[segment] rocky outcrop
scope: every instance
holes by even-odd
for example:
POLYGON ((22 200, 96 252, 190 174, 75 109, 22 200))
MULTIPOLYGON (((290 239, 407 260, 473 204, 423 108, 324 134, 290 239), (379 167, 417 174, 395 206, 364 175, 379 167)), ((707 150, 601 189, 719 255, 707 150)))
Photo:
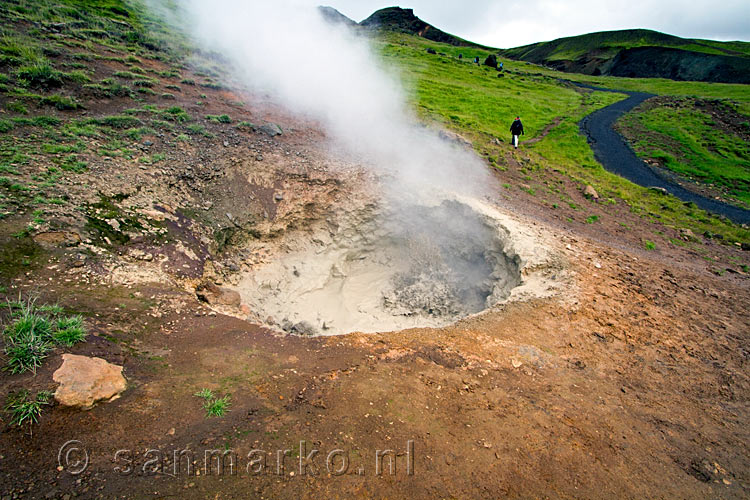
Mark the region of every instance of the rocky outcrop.
POLYGON ((108 363, 105 359, 69 354, 62 354, 63 364, 53 375, 53 380, 60 384, 54 395, 55 399, 62 405, 86 409, 90 408, 99 401, 110 401, 117 398, 126 388, 126 381, 122 373, 123 367, 108 363))
POLYGON ((321 16, 328 22, 332 24, 339 25, 344 25, 352 27, 357 25, 357 23, 351 19, 344 15, 334 8, 327 6, 319 6, 318 10, 321 16))
POLYGON ((241 298, 239 293, 233 290, 217 286, 217 285, 209 281, 202 283, 196 287, 196 294, 199 300, 203 301, 211 305, 218 305, 239 307, 241 304, 241 298))
POLYGON ((444 32, 420 19, 414 15, 413 9, 403 9, 399 7, 390 7, 377 11, 359 24, 365 28, 396 31, 412 34, 424 38, 437 42, 450 44, 457 46, 464 46, 485 47, 467 41, 450 34, 444 32))

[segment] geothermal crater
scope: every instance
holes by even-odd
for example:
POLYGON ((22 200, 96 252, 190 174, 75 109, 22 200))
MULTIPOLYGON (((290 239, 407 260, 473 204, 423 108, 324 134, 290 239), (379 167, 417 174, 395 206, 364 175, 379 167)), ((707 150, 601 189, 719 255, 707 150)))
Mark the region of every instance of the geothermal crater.
POLYGON ((457 200, 447 200, 435 206, 411 205, 369 206, 321 221, 307 233, 288 238, 276 259, 251 271, 242 278, 238 286, 243 302, 249 306, 254 320, 285 332, 303 335, 338 335, 356 331, 365 332, 390 331, 413 327, 431 327, 444 326, 464 317, 480 312, 508 298, 512 290, 521 283, 521 259, 513 250, 507 231, 498 220, 477 211, 468 204, 457 200))

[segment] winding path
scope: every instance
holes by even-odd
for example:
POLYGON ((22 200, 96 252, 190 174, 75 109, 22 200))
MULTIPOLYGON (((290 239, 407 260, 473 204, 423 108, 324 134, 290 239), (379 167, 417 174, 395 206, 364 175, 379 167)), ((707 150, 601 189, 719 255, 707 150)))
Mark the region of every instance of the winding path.
POLYGON ((661 188, 685 202, 693 202, 699 207, 711 213, 722 215, 737 223, 744 224, 750 223, 750 211, 713 199, 699 195, 660 175, 643 161, 639 159, 620 134, 614 130, 613 125, 623 115, 654 95, 647 93, 608 89, 581 84, 576 85, 594 90, 627 94, 628 98, 596 111, 583 118, 579 124, 581 131, 585 134, 597 160, 609 171, 644 187, 654 187, 661 188))

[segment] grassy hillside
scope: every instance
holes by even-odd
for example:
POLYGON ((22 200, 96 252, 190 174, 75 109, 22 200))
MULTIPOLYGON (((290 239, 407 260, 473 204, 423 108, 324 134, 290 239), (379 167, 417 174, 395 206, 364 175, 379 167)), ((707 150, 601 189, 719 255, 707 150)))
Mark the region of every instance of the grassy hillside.
POLYGON ((680 80, 686 80, 746 83, 750 69, 750 42, 723 42, 695 39, 686 39, 654 31, 641 29, 601 32, 543 42, 501 51, 502 55, 509 58, 547 65, 559 70, 595 75, 634 76, 639 77, 664 77, 680 80))
POLYGON ((736 55, 750 56, 750 42, 722 42, 709 40, 687 39, 646 29, 637 29, 600 32, 558 39, 553 41, 536 43, 502 51, 505 56, 520 60, 544 59, 549 61, 562 60, 574 60, 588 53, 595 51, 601 51, 601 57, 613 57, 621 49, 629 48, 654 46, 676 48, 709 54, 736 55))
POLYGON ((689 98, 659 98, 647 102, 623 118, 618 125, 620 130, 629 140, 638 155, 672 171, 691 181, 722 190, 725 196, 746 207, 750 207, 750 114, 741 111, 739 106, 732 106, 729 102, 689 98))
MULTIPOLYGON (((134 161, 143 166, 159 165, 183 144, 197 144, 213 136, 214 127, 234 127, 234 116, 218 120, 224 111, 206 110, 207 98, 227 84, 218 58, 192 54, 190 68, 184 60, 189 48, 182 39, 153 21, 139 5, 110 0, 96 2, 35 0, 4 2, 0 9, 3 22, 0 57, 0 218, 23 217, 26 236, 47 223, 44 214, 53 211, 69 217, 91 217, 91 210, 69 193, 68 185, 83 185, 82 193, 96 192, 99 173, 110 160, 134 161), (141 142, 154 137, 165 137, 164 150, 144 152, 141 142)), ((749 240, 748 232, 679 202, 634 185, 601 169, 578 130, 577 121, 588 113, 623 97, 617 94, 581 91, 562 77, 609 86, 647 90, 662 94, 731 99, 738 110, 745 113, 750 102, 747 86, 567 75, 506 59, 504 72, 470 63, 476 55, 483 60, 492 51, 479 47, 460 47, 402 33, 383 32, 375 39, 387 65, 403 79, 416 113, 424 120, 449 127, 474 142, 476 150, 494 167, 503 171, 522 161, 525 191, 546 191, 544 201, 550 207, 569 203, 570 194, 535 181, 543 172, 556 171, 578 184, 592 184, 614 203, 626 203, 632 211, 673 226, 724 233, 728 241, 749 240), (508 126, 516 114, 524 119, 528 143, 520 156, 508 150, 508 126), (426 53, 432 47, 437 54, 426 53)), ((126 231, 112 231, 94 217, 88 222, 111 241, 126 237, 126 231)), ((144 221, 132 220, 132 224, 143 226, 144 221)))
MULTIPOLYGON (((526 175, 529 182, 544 169, 560 171, 576 182, 592 184, 615 202, 620 199, 647 219, 660 221, 676 227, 689 227, 696 231, 725 232, 731 241, 748 241, 750 233, 671 197, 655 193, 607 172, 596 162, 588 145, 578 129, 578 120, 592 111, 624 97, 619 94, 581 91, 566 80, 586 81, 607 87, 643 90, 665 95, 689 95, 707 98, 724 98, 737 109, 745 110, 750 102, 750 89, 744 85, 716 84, 662 80, 623 79, 612 77, 586 77, 582 75, 568 75, 516 61, 504 60, 505 69, 503 78, 493 69, 470 63, 474 56, 486 57, 489 51, 456 47, 402 34, 391 33, 382 35, 378 44, 386 60, 398 67, 406 87, 412 90, 412 100, 422 118, 438 122, 473 140, 476 149, 500 170, 508 168, 508 152, 505 145, 498 145, 494 138, 507 141, 507 130, 513 117, 519 113, 524 120, 528 139, 540 139, 524 148, 533 167, 526 175), (426 48, 433 48, 438 55, 428 54, 426 48)), ((567 202, 564 193, 558 193, 548 201, 550 206, 567 202)))

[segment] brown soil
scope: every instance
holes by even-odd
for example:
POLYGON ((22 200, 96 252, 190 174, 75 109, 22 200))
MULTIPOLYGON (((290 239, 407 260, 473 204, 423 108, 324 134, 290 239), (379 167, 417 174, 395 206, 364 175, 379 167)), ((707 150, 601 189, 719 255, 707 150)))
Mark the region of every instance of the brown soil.
MULTIPOLYGON (((494 204, 554 236, 574 282, 563 296, 508 304, 445 328, 325 338, 281 336, 240 319, 240 310, 211 311, 193 292, 201 280, 232 284, 240 271, 271 257, 262 247, 248 254, 246 241, 266 242, 271 249, 287 231, 305 228, 373 183, 370 175, 350 159, 332 156, 316 124, 300 121, 256 97, 186 86, 174 102, 196 115, 229 113, 236 120, 280 123, 286 133, 276 138, 207 122, 215 137, 178 145, 171 134, 151 137, 150 153, 165 152, 169 161, 143 170, 137 161, 90 159, 90 170, 63 188, 72 202, 50 216, 48 225, 81 233, 83 243, 69 248, 51 236, 44 246, 10 236, 28 223, 28 214, 19 214, 2 221, 3 275, 8 297, 35 295, 86 315, 89 337, 68 352, 95 356, 122 365, 130 386, 120 399, 85 412, 54 406, 45 410, 33 431, 4 424, 0 438, 0 492, 7 497, 63 498, 437 498, 747 498, 750 493, 748 341, 750 306, 747 252, 712 240, 699 240, 632 214, 620 199, 614 205, 585 199, 581 186, 555 170, 534 168, 522 151, 498 145, 508 171, 495 171, 494 204), (116 204, 122 212, 165 223, 165 241, 141 234, 125 245, 96 243, 74 204, 99 200, 87 183, 109 195, 129 194, 116 204), (207 418, 195 393, 203 387, 232 396, 232 409, 222 418, 207 418), (234 472, 206 474, 204 451, 228 449, 238 454, 234 472), (61 445, 77 439, 91 460, 83 474, 71 475, 75 463, 58 463, 61 445), (299 473, 300 440, 320 451, 314 460, 317 475, 299 473), (396 469, 376 474, 376 452, 394 449, 396 469), (572 203, 553 208, 544 195, 528 193, 565 192, 572 203), (184 458, 175 475, 173 452, 194 451, 192 475, 184 458), (253 475, 259 455, 252 450, 266 451, 267 470, 253 475), (290 450, 284 469, 277 469, 277 450, 290 450), (653 252, 642 248, 658 231, 662 238, 653 252), (349 458, 349 469, 337 476, 343 454, 349 458), (592 225, 584 222, 590 214, 608 214, 592 225), (207 94, 204 107, 194 108, 199 93, 207 94), (332 467, 326 471, 326 458, 335 449, 332 467), (88 256, 82 268, 76 260, 80 252, 88 256), (506 189, 505 183, 531 190, 506 189)), ((33 391, 53 388, 52 374, 62 361, 58 350, 35 375, 0 373, 0 395, 24 387, 33 391)), ((108 99, 96 113, 106 114, 127 105, 108 99)))

